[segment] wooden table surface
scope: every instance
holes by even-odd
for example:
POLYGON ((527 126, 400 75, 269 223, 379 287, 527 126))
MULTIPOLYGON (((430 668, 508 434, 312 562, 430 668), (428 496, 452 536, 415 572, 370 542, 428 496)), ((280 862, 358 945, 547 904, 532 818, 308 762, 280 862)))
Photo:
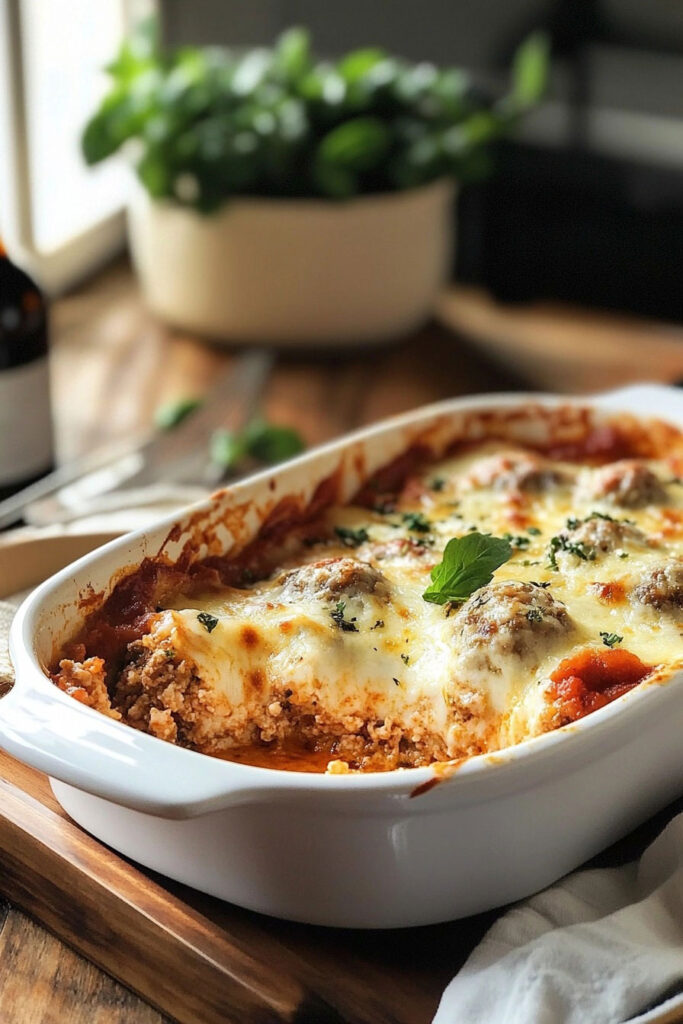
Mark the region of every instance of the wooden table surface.
MULTIPOLYGON (((270 419, 297 427, 309 444, 321 442, 359 425, 445 397, 479 391, 522 388, 589 392, 642 379, 669 381, 683 379, 683 328, 548 305, 510 309, 498 306, 474 289, 450 288, 438 302, 437 319, 413 336, 390 346, 332 354, 309 352, 280 356, 264 396, 264 412, 270 419)), ((104 442, 151 425, 154 410, 161 401, 202 394, 236 352, 205 343, 183 332, 167 330, 145 311, 126 262, 120 260, 90 283, 54 303, 52 321, 52 374, 59 458, 69 459, 104 442)), ((161 1015, 98 969, 92 966, 14 907, 0 902, 0 1022, 19 1024, 161 1024, 161 1015)))

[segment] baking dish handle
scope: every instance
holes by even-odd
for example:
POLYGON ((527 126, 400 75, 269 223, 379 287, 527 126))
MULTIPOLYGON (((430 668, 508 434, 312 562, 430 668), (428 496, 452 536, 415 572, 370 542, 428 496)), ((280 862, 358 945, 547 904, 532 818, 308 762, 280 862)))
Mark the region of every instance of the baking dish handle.
POLYGON ((177 747, 110 719, 58 691, 50 692, 53 685, 46 680, 44 686, 18 683, 0 700, 0 746, 15 758, 63 782, 94 795, 140 812, 166 818, 187 818, 227 807, 272 797, 272 787, 265 785, 258 769, 234 764, 177 747))
POLYGON ((683 389, 667 385, 654 383, 644 383, 624 387, 594 396, 591 400, 601 407, 647 415, 683 422, 683 389))

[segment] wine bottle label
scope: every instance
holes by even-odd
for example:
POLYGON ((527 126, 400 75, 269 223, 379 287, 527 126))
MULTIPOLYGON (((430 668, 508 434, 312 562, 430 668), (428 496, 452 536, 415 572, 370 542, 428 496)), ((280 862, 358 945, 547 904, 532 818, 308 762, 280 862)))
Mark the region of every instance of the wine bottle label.
POLYGON ((7 485, 36 475, 50 467, 53 457, 53 443, 47 358, 40 358, 30 363, 4 370, 0 374, 0 485, 7 485))

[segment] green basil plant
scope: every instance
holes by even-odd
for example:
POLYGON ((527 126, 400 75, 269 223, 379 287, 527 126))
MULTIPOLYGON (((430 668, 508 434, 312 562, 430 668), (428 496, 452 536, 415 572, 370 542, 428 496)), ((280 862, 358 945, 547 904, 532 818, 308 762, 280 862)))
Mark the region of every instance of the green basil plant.
POLYGON ((82 147, 87 163, 96 164, 126 145, 133 156, 139 178, 149 194, 209 213, 233 196, 308 197, 341 200, 363 194, 389 192, 415 187, 449 175, 465 182, 486 173, 488 144, 509 130, 539 99, 545 88, 548 60, 547 38, 537 33, 526 39, 514 57, 509 92, 494 99, 474 85, 465 71, 403 60, 377 48, 358 49, 334 61, 314 58, 308 32, 298 27, 286 31, 272 47, 241 51, 210 47, 184 47, 169 53, 161 48, 155 21, 142 24, 124 43, 108 71, 112 86, 83 132, 82 147))

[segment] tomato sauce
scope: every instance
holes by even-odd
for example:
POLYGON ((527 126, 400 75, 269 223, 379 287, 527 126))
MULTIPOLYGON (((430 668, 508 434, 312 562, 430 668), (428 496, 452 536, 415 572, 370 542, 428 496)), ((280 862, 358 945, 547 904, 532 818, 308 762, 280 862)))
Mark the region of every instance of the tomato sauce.
POLYGON ((604 650, 586 649, 561 662, 557 669, 551 674, 552 685, 548 692, 548 697, 557 707, 563 725, 577 720, 604 706, 629 691, 651 673, 653 667, 643 663, 637 656, 625 650, 604 650))
POLYGON ((551 443, 542 449, 547 457, 552 459, 600 464, 635 455, 633 441, 613 425, 603 425, 595 428, 578 440, 558 443, 551 443))
POLYGON ((351 503, 368 508, 374 508, 379 505, 388 505, 395 504, 399 497, 401 491, 409 477, 414 474, 418 467, 427 461, 430 456, 430 451, 426 446, 417 444, 413 446, 393 460, 377 470, 369 480, 362 486, 353 499, 351 503))
POLYGON ((291 741, 280 744, 254 744, 247 746, 230 748, 224 752, 209 748, 203 750, 202 752, 222 759, 258 767, 308 773, 325 773, 328 763, 335 757, 330 748, 322 749, 311 749, 291 741))

